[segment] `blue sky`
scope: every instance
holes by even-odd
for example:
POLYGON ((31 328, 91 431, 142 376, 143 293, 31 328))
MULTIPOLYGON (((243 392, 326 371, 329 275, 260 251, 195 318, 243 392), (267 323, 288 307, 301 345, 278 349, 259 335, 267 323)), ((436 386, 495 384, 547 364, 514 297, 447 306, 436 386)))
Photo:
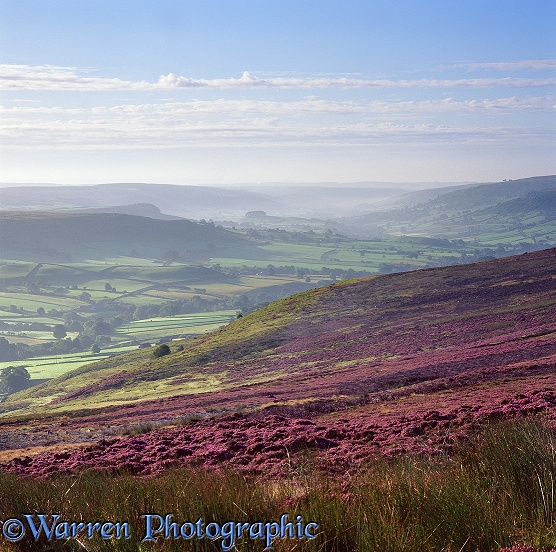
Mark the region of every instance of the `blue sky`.
POLYGON ((556 173, 556 1, 534 1, 319 1, 307 0, 57 1, 0 0, 0 181, 6 183, 46 182, 69 184, 142 181, 191 184, 200 183, 359 181, 486 181, 556 173))

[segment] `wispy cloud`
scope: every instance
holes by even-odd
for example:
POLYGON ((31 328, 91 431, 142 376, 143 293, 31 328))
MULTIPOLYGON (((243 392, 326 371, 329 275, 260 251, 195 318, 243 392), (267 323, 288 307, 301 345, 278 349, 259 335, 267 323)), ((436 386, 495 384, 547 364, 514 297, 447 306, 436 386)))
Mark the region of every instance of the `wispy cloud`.
POLYGON ((556 78, 534 79, 528 79, 509 77, 502 78, 460 79, 428 79, 406 80, 340 78, 259 78, 246 71, 240 78, 218 79, 195 79, 187 77, 179 77, 172 73, 166 76, 161 76, 158 81, 158 86, 163 89, 182 88, 251 89, 270 89, 274 88, 283 89, 321 89, 334 88, 347 89, 370 88, 394 88, 439 87, 443 88, 464 87, 480 88, 491 87, 538 87, 556 85, 556 78))
POLYGON ((119 79, 94 76, 81 75, 75 67, 64 67, 48 65, 39 66, 19 65, 0 64, 0 89, 7 90, 27 89, 36 90, 145 90, 153 86, 145 81, 133 82, 119 79))
POLYGON ((455 67, 464 67, 470 70, 485 69, 492 69, 500 71, 532 70, 556 70, 556 60, 552 60, 523 60, 499 62, 471 62, 456 64, 455 67))
POLYGON ((274 117, 246 117, 240 118, 219 119, 214 121, 192 120, 168 117, 152 118, 145 117, 121 118, 79 118, 49 120, 42 118, 6 118, 0 134, 4 147, 23 149, 86 149, 90 148, 117 149, 202 147, 265 146, 291 146, 308 147, 322 145, 349 146, 349 145, 406 143, 415 146, 425 143, 441 143, 445 145, 470 141, 499 142, 547 141, 553 139, 552 133, 543 128, 527 127, 444 124, 388 121, 378 122, 360 120, 353 122, 328 121, 324 123, 300 121, 293 119, 280 120, 274 117))
POLYGON ((0 89, 7 90, 27 89, 32 90, 87 90, 98 91, 119 90, 142 91, 189 89, 207 89, 230 90, 253 89, 333 89, 398 88, 514 88, 556 86, 556 78, 521 78, 515 77, 456 79, 419 79, 411 80, 369 79, 342 77, 337 78, 331 77, 272 77, 266 78, 258 77, 246 71, 238 78, 203 79, 181 76, 172 73, 160 76, 157 82, 133 81, 97 76, 85 76, 73 67, 10 65, 0 65, 0 89))
POLYGON ((114 106, 99 106, 88 108, 49 107, 32 105, 14 106, 0 106, 0 114, 13 117, 31 115, 53 116, 60 115, 78 116, 149 117, 171 117, 175 120, 204 115, 221 115, 241 117, 247 114, 275 116, 318 115, 372 115, 381 113, 394 114, 489 112, 536 110, 551 112, 556 111, 556 97, 552 95, 525 98, 511 97, 458 100, 452 98, 416 101, 374 101, 370 102, 336 101, 314 99, 299 101, 281 102, 269 100, 224 99, 210 100, 195 100, 183 102, 170 101, 144 104, 125 104, 114 106))
MULTIPOLYGON (((550 114, 556 112, 556 96, 547 93, 527 94, 510 88, 543 87, 556 84, 556 78, 522 79, 513 77, 474 79, 435 80, 431 79, 408 80, 364 79, 356 75, 307 77, 292 74, 257 76, 247 72, 237 78, 211 79, 196 79, 169 74, 154 82, 125 80, 91 75, 72 67, 9 65, 0 65, 0 87, 5 90, 100 91, 125 91, 131 93, 93 96, 98 105, 82 104, 69 95, 3 94, 7 98, 31 95, 51 104, 6 100, 0 107, 2 122, 0 137, 3 148, 25 150, 100 150, 139 149, 259 147, 346 147, 403 145, 418 148, 424 144, 445 145, 467 143, 548 144, 553 142, 553 130, 544 114, 528 117, 513 115, 519 112, 542 112, 550 114), (333 99, 332 92, 323 100, 311 92, 298 94, 296 100, 250 99, 248 94, 227 94, 226 90, 327 89, 393 89, 397 88, 445 88, 442 92, 412 94, 399 91, 382 95, 406 99, 362 101, 363 94, 352 94, 357 100, 333 99), (200 99, 179 101, 184 96, 176 90, 221 90, 221 94, 195 94, 200 99), (153 91, 169 91, 173 93, 152 94, 153 91), (218 99, 205 99, 215 95, 222 96, 218 99), (464 93, 450 89, 468 89, 464 93), (455 97, 438 98, 449 94, 455 97)), ((261 98, 274 96, 268 93, 256 95, 261 98)))

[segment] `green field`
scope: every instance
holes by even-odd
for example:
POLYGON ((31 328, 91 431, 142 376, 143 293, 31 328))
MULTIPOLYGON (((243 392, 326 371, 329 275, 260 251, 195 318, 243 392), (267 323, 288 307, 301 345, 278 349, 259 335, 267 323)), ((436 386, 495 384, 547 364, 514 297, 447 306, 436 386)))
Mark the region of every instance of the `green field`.
MULTIPOLYGON (((160 338, 173 338, 203 334, 213 331, 235 319, 237 312, 232 310, 227 310, 209 313, 195 313, 170 317, 161 317, 134 321, 120 326, 112 338, 112 343, 106 346, 102 346, 100 354, 93 354, 88 351, 84 352, 42 356, 23 360, 16 360, 0 362, 0 369, 10 366, 24 366, 30 374, 32 380, 50 379, 87 364, 111 357, 117 354, 134 350, 138 348, 138 343, 155 345, 160 338)), ((45 333, 41 338, 45 341, 52 340, 52 335, 45 333)), ((14 337, 0 333, 0 337, 14 337)), ((67 334, 71 337, 77 337, 77 334, 67 334)), ((41 332, 26 332, 35 335, 41 332)))
POLYGON ((24 277, 34 269, 37 263, 32 263, 20 262, 8 260, 9 261, 0 261, 0 279, 5 278, 17 278, 24 277))
POLYGON ((39 295, 27 293, 7 292, 0 292, 0 308, 8 308, 13 305, 26 311, 35 311, 40 307, 47 309, 58 309, 69 310, 78 308, 87 305, 82 301, 67 297, 52 297, 44 295, 39 295))
POLYGON ((31 377, 31 384, 39 380, 52 379, 87 364, 108 358, 118 353, 128 352, 137 348, 136 346, 128 346, 126 347, 116 347, 112 349, 108 349, 98 354, 92 354, 88 352, 60 355, 39 357, 18 361, 0 362, 0 369, 10 366, 22 366, 26 368, 31 377))
POLYGON ((150 319, 140 320, 121 325, 117 330, 117 334, 125 338, 139 339, 148 341, 164 337, 194 335, 205 333, 213 330, 235 319, 237 311, 228 310, 208 313, 196 313, 185 315, 178 315, 171 317, 161 317, 150 319))

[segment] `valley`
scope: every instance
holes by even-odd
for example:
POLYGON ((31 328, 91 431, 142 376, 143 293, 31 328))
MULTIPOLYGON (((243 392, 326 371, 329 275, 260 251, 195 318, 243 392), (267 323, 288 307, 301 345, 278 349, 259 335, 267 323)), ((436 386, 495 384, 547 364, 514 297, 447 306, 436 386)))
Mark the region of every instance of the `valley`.
MULTIPOLYGON (((533 210, 517 226, 518 199, 462 215, 478 230, 471 236, 446 204, 452 234, 434 214, 434 198, 425 215, 415 218, 423 206, 403 208, 405 223, 392 210, 374 214, 373 222, 391 220, 376 236, 356 237, 322 220, 250 215, 231 224, 151 219, 125 213, 6 212, 0 272, 0 368, 26 368, 30 387, 3 396, 0 405, 0 459, 2 496, 13 496, 10 503, 0 501, 0 516, 14 515, 13 505, 47 504, 35 494, 57 497, 50 485, 72 486, 72 503, 52 498, 68 516, 87 509, 87 486, 101 486, 112 515, 124 508, 118 490, 123 484, 158 511, 153 480, 175 485, 185 479, 202 485, 190 512, 224 520, 226 500, 239 505, 243 482, 259 497, 242 508, 250 520, 268 503, 270 519, 286 511, 316 520, 325 528, 320 541, 331 550, 391 549, 384 536, 396 527, 396 550, 433 551, 449 540, 460 550, 497 550, 525 540, 543 548, 555 542, 552 517, 530 518, 527 508, 539 513, 556 468, 548 452, 556 436, 556 254, 551 210, 541 215, 533 210), (490 473, 509 458, 502 447, 510 441, 533 456, 511 470, 536 491, 525 499, 509 474, 489 496, 490 473), (483 528, 467 526, 455 503, 490 512, 483 528), (430 508, 455 512, 435 534, 430 508), (95 236, 77 229, 81 222, 92 225, 98 216, 109 217, 95 236), (352 519, 359 541, 332 520, 338 515, 352 519), (402 515, 397 492, 417 505, 411 517, 402 515), (30 233, 25 239, 6 241, 24 222, 30 233), (371 510, 381 521, 367 529, 366 518, 371 510), (495 214, 481 227, 478 219, 488 208, 495 214), (454 481, 453 498, 444 497, 447 481, 454 481), (232 484, 229 496, 213 490, 232 484), (533 460, 539 481, 529 480, 533 460), (501 506, 498 512, 488 510, 491 499, 501 506), (376 487, 377 475, 389 484, 376 487), (116 231, 122 240, 108 239, 116 231)), ((166 494, 164 500, 173 511, 186 512, 166 494)), ((305 541, 303 550, 319 550, 317 541, 305 541)), ((354 222, 363 233, 368 230, 363 219, 354 222)), ((202 550, 212 550, 219 542, 207 541, 202 550)), ((125 550, 126 543, 114 540, 115 549, 125 550)))
MULTIPOLYGON (((131 350, 143 343, 154 345, 159 339, 172 339, 204 333, 273 301, 292 294, 343 279, 454 264, 461 264, 540 249, 556 244, 556 221, 551 204, 555 177, 540 177, 489 185, 469 185, 409 192, 402 189, 353 187, 342 190, 345 204, 372 211, 358 217, 326 219, 268 215, 263 210, 247 212, 235 221, 195 222, 163 214, 158 207, 139 204, 125 208, 98 207, 85 209, 75 206, 94 200, 94 195, 77 201, 64 189, 65 205, 55 201, 57 192, 50 191, 50 206, 63 211, 47 210, 47 195, 40 201, 42 190, 34 190, 36 207, 44 210, 4 211, 0 223, 0 368, 16 365, 29 367, 32 383, 50 377, 49 370, 34 367, 54 364, 54 374, 89 361, 131 350), (150 332, 126 332, 124 328, 146 326, 152 318, 169 320, 150 332), (66 335, 60 339, 52 335, 56 326, 66 335), (455 211, 461 200, 468 209, 455 211), (203 322, 203 313, 209 313, 213 319, 203 322), (102 357, 90 357, 91 347, 102 357)), ((236 207, 291 208, 293 199, 315 197, 313 209, 322 211, 329 201, 341 198, 333 187, 273 187, 264 192, 228 190, 221 200, 235 202, 236 207)), ((109 197, 124 200, 141 189, 145 200, 155 193, 153 186, 114 188, 109 197)), ((18 196, 9 189, 0 190, 0 200, 15 209, 18 196)), ((201 195, 183 189, 191 203, 208 208, 201 195)), ((159 199, 181 188, 168 186, 158 188, 159 199)), ((20 201, 28 199, 22 187, 20 201)), ((170 205, 169 197, 160 204, 170 205)))

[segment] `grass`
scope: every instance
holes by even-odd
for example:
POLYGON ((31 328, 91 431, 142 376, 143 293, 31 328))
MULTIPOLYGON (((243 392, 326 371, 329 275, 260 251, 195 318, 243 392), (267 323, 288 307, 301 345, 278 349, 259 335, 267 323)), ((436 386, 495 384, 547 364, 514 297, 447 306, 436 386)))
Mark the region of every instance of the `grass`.
MULTIPOLYGON (((278 538, 271 543, 276 551, 348 552, 490 552, 517 543, 546 549, 556 545, 554 494, 556 432, 539 421, 522 420, 501 423, 491 427, 457 456, 432 459, 404 458, 392 461, 372 460, 361 472, 334 476, 319 475, 312 458, 303 453, 291 458, 289 473, 275 480, 243 476, 224 470, 209 471, 200 466, 183 470, 170 469, 155 477, 139 477, 123 473, 113 475, 91 471, 75 475, 54 475, 45 479, 22 479, 10 474, 0 475, 0 519, 21 518, 24 513, 60 514, 62 520, 130 522, 131 539, 59 541, 36 543, 28 536, 18 543, 1 542, 0 550, 91 550, 145 551, 150 550, 222 550, 223 540, 176 540, 160 538, 156 544, 140 543, 146 529, 141 515, 152 513, 164 516, 170 512, 178 523, 202 519, 206 522, 278 522, 284 513, 294 520, 300 515, 305 523, 319 523, 316 539, 278 538)), ((237 539, 235 551, 262 551, 265 544, 259 539, 237 539)))
POLYGON ((0 278, 14 278, 22 277, 26 276, 36 265, 36 263, 30 263, 13 261, 9 260, 4 264, 5 261, 0 260, 0 278))

